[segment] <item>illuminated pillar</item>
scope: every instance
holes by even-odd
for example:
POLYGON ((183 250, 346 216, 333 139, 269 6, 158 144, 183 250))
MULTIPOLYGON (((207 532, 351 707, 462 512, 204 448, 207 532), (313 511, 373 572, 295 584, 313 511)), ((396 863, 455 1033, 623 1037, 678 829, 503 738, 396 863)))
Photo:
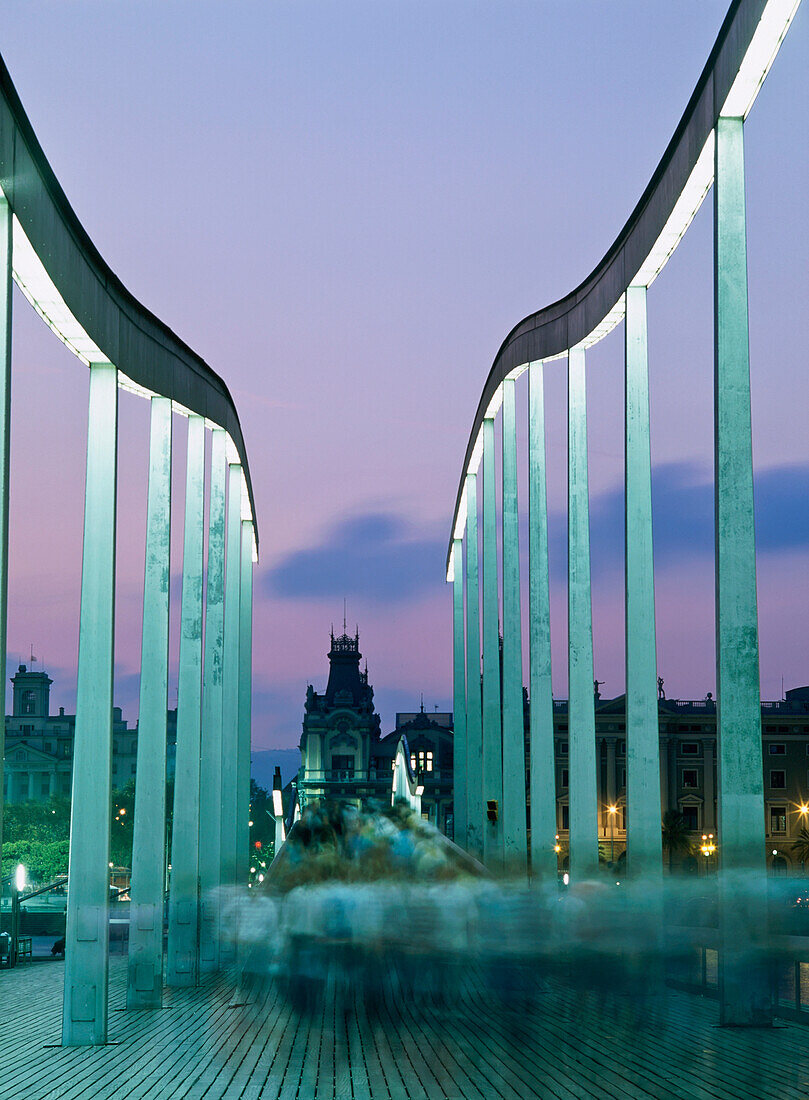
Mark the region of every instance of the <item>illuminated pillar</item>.
POLYGON ((200 799, 207 812, 200 816, 200 893, 201 897, 200 968, 203 972, 217 970, 219 965, 219 891, 221 867, 220 849, 221 835, 222 679, 224 643, 224 584, 226 457, 226 431, 215 428, 212 433, 208 540, 201 768, 200 777, 200 799))
POLYGON ((715 498, 717 725, 719 791, 720 911, 720 1022, 725 1025, 760 1026, 772 1023, 772 995, 764 965, 751 949, 749 928, 766 926, 767 916, 762 749, 758 641, 749 358, 743 131, 742 118, 719 118, 716 128, 714 205, 715 405, 715 498), (744 904, 736 894, 740 874, 744 874, 744 904))
POLYGON ((598 833, 591 588, 590 579, 589 516, 585 359, 584 349, 576 348, 569 351, 568 372, 568 548, 569 790, 570 873, 580 880, 598 871, 598 833))
POLYGON ((482 726, 482 711, 480 661, 480 630, 477 527, 477 474, 471 473, 466 475, 467 519, 466 523, 467 557, 466 610, 467 634, 467 690, 466 713, 467 749, 466 753, 467 769, 467 850, 480 857, 483 851, 483 827, 485 819, 485 807, 483 801, 482 726))
POLYGON ((503 622, 503 794, 502 823, 505 863, 511 869, 521 874, 527 871, 526 769, 523 694, 518 503, 515 380, 509 377, 503 383, 502 428, 503 622))
MULTIPOLYGON (((228 489, 226 523, 226 568, 225 581, 222 746, 221 827, 220 851, 222 885, 231 889, 236 882, 237 840, 237 821, 239 805, 239 772, 238 763, 239 741, 238 726, 239 716, 239 639, 241 553, 241 507, 242 469, 240 463, 230 462, 228 468, 228 489)), ((232 961, 234 954, 233 940, 223 933, 220 939, 220 961, 232 961)))
POLYGON ((62 1045, 102 1045, 107 1037, 110 818, 111 790, 116 512, 118 385, 116 367, 107 362, 90 365, 89 405, 76 712, 74 743, 62 1037, 62 1045))
POLYGON ((630 874, 659 877, 662 872, 662 852, 658 708, 652 522, 650 428, 647 339, 646 286, 630 286, 626 292, 625 355, 625 599, 626 669, 627 869, 630 874))
MULTIPOLYGON (((3 357, 0 366, 0 470, 2 478, 0 485, 0 682, 5 684, 6 661, 8 571, 9 474, 10 464, 10 436, 12 297, 12 215, 6 199, 0 200, 0 270, 2 277, 0 288, 0 353, 3 357)), ((0 858, 2 854, 4 798, 5 710, 0 706, 0 858)))
POLYGON ((467 831, 466 719, 466 687, 464 618, 463 540, 456 537, 453 541, 452 558, 453 607, 453 683, 454 687, 453 710, 453 828, 455 841, 462 845, 466 843, 467 831))
POLYGON ((133 838, 128 967, 127 1004, 129 1008, 160 1008, 162 1001, 163 967, 163 909, 165 872, 166 731, 167 723, 172 436, 172 401, 156 395, 151 400, 150 457, 148 488, 137 758, 133 838))
POLYGON ((169 921, 166 981, 169 986, 193 986, 198 978, 200 818, 200 721, 202 653, 204 500, 205 476, 205 424, 203 416, 191 415, 188 420, 187 462, 178 689, 178 703, 169 902, 169 921))
POLYGON ((482 714, 483 810, 492 799, 497 803, 498 815, 495 821, 484 820, 484 858, 487 865, 494 868, 503 866, 503 837, 502 824, 503 794, 499 616, 494 439, 494 420, 488 417, 483 422, 483 489, 481 562, 483 667, 482 714))
POLYGON ((241 886, 247 885, 249 866, 249 824, 251 757, 252 629, 252 605, 254 526, 251 520, 241 520, 241 565, 239 639, 240 664, 239 669, 238 726, 239 739, 238 762, 238 797, 239 813, 237 833, 237 857, 236 861, 237 883, 241 886))
POLYGON ((531 864, 533 877, 556 877, 558 861, 554 846, 556 830, 556 799, 551 656, 548 550, 543 362, 537 361, 529 365, 529 545, 530 777, 531 864))

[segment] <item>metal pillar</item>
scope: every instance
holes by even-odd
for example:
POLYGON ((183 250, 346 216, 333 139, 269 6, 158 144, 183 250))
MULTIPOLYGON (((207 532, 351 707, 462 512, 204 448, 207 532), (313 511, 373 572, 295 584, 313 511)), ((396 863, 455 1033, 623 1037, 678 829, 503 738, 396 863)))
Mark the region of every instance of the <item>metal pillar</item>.
MULTIPOLYGON (((9 481, 10 455, 11 403, 12 271, 12 215, 7 201, 3 197, 0 201, 0 273, 2 277, 0 284, 0 354, 3 358, 0 364, 0 480, 0 682, 6 684, 6 664, 8 569, 9 481)), ((2 856, 4 799, 5 707, 0 707, 0 859, 2 856)))
POLYGON ((569 733, 569 816, 570 872, 578 881, 598 871, 598 834, 592 624, 590 569, 588 469, 586 407, 585 352, 581 347, 569 351, 568 372, 568 650, 569 687, 568 719, 569 733))
POLYGON ((466 476, 467 517, 466 522, 467 559, 466 586, 467 660, 466 730, 467 734, 466 758, 467 776, 467 850, 480 857, 483 851, 483 827, 485 819, 485 807, 483 803, 482 720, 480 654, 480 631, 477 518, 477 475, 473 473, 466 476))
MULTIPOLYGON (((242 470, 240 464, 231 462, 228 467, 228 491, 226 525, 226 571, 225 578, 222 746, 221 817, 221 881, 223 886, 231 888, 236 884, 236 875, 239 796, 238 737, 239 705, 239 637, 241 550, 241 510, 242 470)), ((220 940, 220 960, 233 961, 234 945, 224 934, 220 940)))
POLYGON ((719 774, 719 847, 721 860, 720 901, 720 1023, 730 1026, 764 1026, 772 1023, 772 995, 763 963, 753 952, 749 929, 767 926, 766 880, 753 486, 744 175, 743 125, 742 118, 720 118, 716 125, 714 206, 715 406, 715 496, 717 727, 719 774), (741 905, 737 891, 744 874, 745 900, 741 905))
POLYGON ((650 432, 647 335, 646 286, 630 286, 626 292, 625 355, 625 599, 626 666, 627 872, 658 877, 662 872, 662 852, 658 705, 652 523, 650 432))
POLYGON ((226 431, 214 428, 211 447, 211 476, 208 535, 202 740, 200 786, 201 804, 207 808, 200 818, 200 848, 199 865, 201 904, 200 953, 200 969, 204 972, 216 970, 219 965, 219 890, 220 882, 222 717, 222 678, 224 643, 224 561, 225 541, 226 431))
POLYGON ((467 786, 466 763, 466 686, 464 621, 463 541, 456 538, 453 542, 452 558, 453 580, 453 681, 454 687, 453 710, 453 758, 454 762, 453 777, 453 835, 457 843, 465 845, 467 834, 467 786))
POLYGON ((497 816, 485 819, 483 852, 486 865, 499 869, 503 862, 503 769, 500 648, 494 438, 494 420, 486 417, 483 422, 483 490, 481 562, 483 666, 482 710, 483 810, 491 800, 497 804, 497 816))
POLYGON ((177 734, 174 789, 167 965, 166 983, 171 986, 194 986, 198 976, 200 812, 200 772, 203 587, 204 492, 205 486, 205 424, 203 416, 191 415, 188 421, 187 461, 178 693, 177 734))
POLYGON ((523 692, 518 503, 515 380, 508 377, 503 383, 502 427, 503 623, 503 805, 502 812, 505 866, 523 875, 527 870, 526 773, 523 692))
POLYGON ((88 436, 73 772, 62 1036, 62 1045, 102 1045, 107 1037, 110 815, 112 736, 118 396, 117 369, 107 362, 90 365, 88 436))
POLYGON ((543 362, 537 361, 529 365, 529 626, 530 664, 530 787, 531 865, 533 877, 556 876, 558 863, 554 842, 556 831, 556 797, 552 691, 548 549, 543 362))
POLYGON ((167 724, 172 441, 172 402, 168 397, 151 397, 150 455, 145 558, 138 740, 134 818, 128 964, 127 1007, 132 1008, 160 1008, 162 1001, 163 967, 163 910, 165 869, 166 730, 167 724))
POLYGON ((240 589, 238 726, 239 738, 238 761, 238 806, 236 875, 239 886, 247 886, 249 870, 249 821, 251 765, 251 705, 252 683, 252 599, 254 527, 252 521, 241 520, 241 578, 240 589))

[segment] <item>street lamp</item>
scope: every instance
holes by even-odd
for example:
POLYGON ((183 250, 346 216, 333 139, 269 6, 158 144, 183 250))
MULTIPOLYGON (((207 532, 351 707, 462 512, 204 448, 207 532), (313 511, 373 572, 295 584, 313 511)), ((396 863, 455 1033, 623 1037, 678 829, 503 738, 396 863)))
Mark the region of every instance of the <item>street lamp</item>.
POLYGON ((615 817, 618 807, 615 805, 609 805, 607 809, 610 816, 610 829, 611 851, 611 858, 610 863, 614 866, 614 837, 615 817))
POLYGON ((706 860, 706 874, 710 866, 710 859, 716 851, 716 845, 713 833, 702 834, 702 841, 700 849, 706 860))

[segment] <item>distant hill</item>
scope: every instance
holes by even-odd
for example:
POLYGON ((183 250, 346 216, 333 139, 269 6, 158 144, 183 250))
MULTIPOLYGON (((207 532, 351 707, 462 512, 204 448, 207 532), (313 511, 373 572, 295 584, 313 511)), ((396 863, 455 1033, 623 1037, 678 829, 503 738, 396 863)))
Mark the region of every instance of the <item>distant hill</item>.
POLYGON ((300 751, 296 749, 274 749, 254 751, 251 755, 251 771, 252 777, 258 785, 268 790, 272 789, 272 783, 275 767, 280 766, 284 786, 297 774, 301 762, 300 751))

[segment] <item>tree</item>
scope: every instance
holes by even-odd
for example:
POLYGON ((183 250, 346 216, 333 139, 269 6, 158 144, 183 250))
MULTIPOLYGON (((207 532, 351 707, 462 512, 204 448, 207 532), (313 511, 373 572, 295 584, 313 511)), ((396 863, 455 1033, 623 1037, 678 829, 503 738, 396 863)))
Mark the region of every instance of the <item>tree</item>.
POLYGON ((274 853, 275 825, 271 792, 258 785, 251 777, 250 786, 250 849, 249 854, 250 882, 257 881, 259 875, 264 875, 272 860, 274 853))
POLYGON ((809 861, 809 828, 802 826, 799 831, 797 840, 793 842, 791 848, 796 858, 800 861, 802 865, 809 861))
POLYGON ((675 855, 686 856, 692 853, 692 843, 690 839, 688 827, 682 814, 675 810, 669 810, 664 815, 662 821, 662 839, 663 847, 668 853, 669 872, 673 871, 673 859, 675 855))
POLYGON ((3 878, 11 874, 16 866, 21 863, 26 867, 26 881, 33 885, 44 885, 67 873, 68 869, 69 841, 66 839, 47 841, 36 840, 16 840, 3 845, 3 878))

